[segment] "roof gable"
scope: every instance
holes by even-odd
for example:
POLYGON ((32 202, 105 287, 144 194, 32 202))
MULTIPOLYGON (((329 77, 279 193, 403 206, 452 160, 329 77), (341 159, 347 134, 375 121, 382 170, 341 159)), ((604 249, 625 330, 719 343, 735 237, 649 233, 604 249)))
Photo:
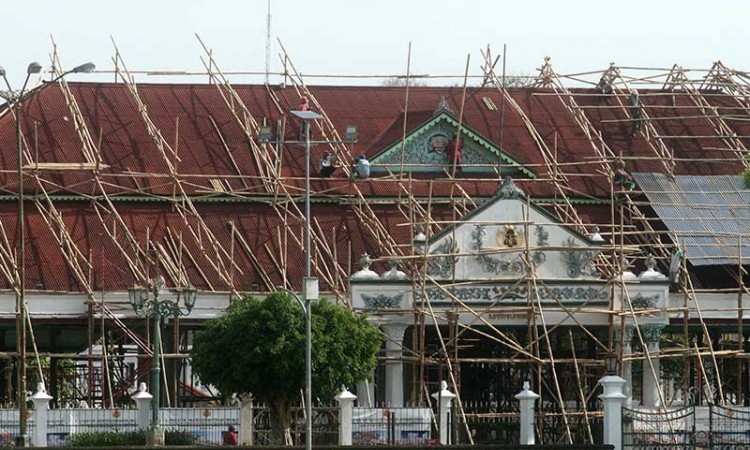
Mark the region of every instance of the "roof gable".
POLYGON ((571 228, 562 224, 543 209, 528 201, 523 193, 508 176, 494 198, 433 237, 427 251, 433 257, 428 260, 427 273, 434 279, 447 279, 468 280, 516 278, 527 274, 526 253, 534 266, 538 277, 544 279, 594 279, 600 276, 593 263, 600 250, 595 242, 571 228))
MULTIPOLYGON (((397 140, 375 155, 371 160, 373 171, 384 171, 401 172, 403 147, 403 170, 409 172, 442 172, 449 164, 445 150, 452 134, 459 127, 459 122, 451 112, 445 109, 440 109, 432 117, 408 133, 403 140, 397 140)), ((502 175, 513 175, 528 178, 536 178, 535 173, 520 163, 466 124, 461 123, 461 138, 463 142, 462 163, 464 173, 494 173, 499 166, 502 175)))

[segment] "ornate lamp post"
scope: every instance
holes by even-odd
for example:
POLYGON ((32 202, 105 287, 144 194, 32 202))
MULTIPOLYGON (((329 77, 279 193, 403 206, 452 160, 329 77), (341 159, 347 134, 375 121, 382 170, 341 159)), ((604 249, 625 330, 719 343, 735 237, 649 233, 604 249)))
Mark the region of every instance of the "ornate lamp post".
POLYGON ((161 330, 162 319, 167 317, 186 316, 190 314, 195 304, 197 293, 196 289, 190 286, 176 289, 176 299, 170 300, 159 298, 165 286, 165 280, 160 274, 147 287, 135 285, 128 289, 130 303, 137 316, 149 318, 152 322, 152 337, 153 359, 151 371, 152 412, 151 426, 148 445, 164 445, 164 431, 160 426, 159 408, 160 404, 161 350, 162 345, 161 330), (182 309, 179 303, 182 298, 186 310, 182 309))
MULTIPOLYGON (((17 227, 18 235, 16 249, 17 254, 16 275, 17 284, 16 299, 16 327, 18 360, 17 367, 17 400, 19 412, 19 434, 14 441, 17 447, 28 447, 27 420, 26 365, 26 316, 25 283, 25 250, 24 205, 25 199, 23 193, 23 150, 21 131, 21 105, 30 92, 26 90, 31 75, 40 73, 43 67, 37 62, 33 62, 28 65, 24 82, 20 90, 13 90, 6 75, 6 70, 0 65, 0 74, 9 90, 0 92, 0 97, 6 100, 13 110, 15 118, 15 126, 17 158, 18 164, 17 171, 18 185, 17 227)), ((53 83, 71 73, 90 73, 95 69, 95 65, 89 62, 78 66, 57 76, 49 83, 53 83)))

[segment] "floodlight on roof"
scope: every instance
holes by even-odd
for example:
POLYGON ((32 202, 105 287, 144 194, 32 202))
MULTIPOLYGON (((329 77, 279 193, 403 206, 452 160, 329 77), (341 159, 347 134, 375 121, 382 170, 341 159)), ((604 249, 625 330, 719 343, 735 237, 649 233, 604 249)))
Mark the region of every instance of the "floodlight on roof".
POLYGON ((272 139, 273 135, 272 128, 270 125, 263 125, 260 127, 259 136, 259 140, 262 142, 268 142, 272 139))
POLYGON ((322 115, 312 111, 291 111, 292 114, 297 117, 303 120, 313 120, 322 119, 323 117, 322 115))
POLYGON ((348 141, 352 142, 356 142, 358 139, 358 129, 356 125, 351 125, 351 124, 346 126, 345 131, 345 139, 348 141))

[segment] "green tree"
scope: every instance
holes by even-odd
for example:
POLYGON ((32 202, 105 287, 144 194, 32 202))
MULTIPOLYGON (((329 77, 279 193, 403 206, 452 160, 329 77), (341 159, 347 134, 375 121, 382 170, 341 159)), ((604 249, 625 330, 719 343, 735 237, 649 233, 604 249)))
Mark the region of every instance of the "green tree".
MULTIPOLYGON (((407 78, 404 76, 393 76, 382 80, 381 86, 390 87, 405 87, 407 83, 407 78)), ((408 81, 410 87, 421 87, 429 85, 424 77, 425 76, 418 76, 414 77, 410 77, 408 81)))
MULTIPOLYGON (((288 294, 274 293, 261 300, 250 296, 245 296, 232 302, 225 315, 207 322, 205 329, 195 335, 192 353, 192 366, 203 383, 214 385, 225 395, 233 393, 240 395, 251 393, 259 400, 267 402, 271 410, 272 436, 277 442, 283 438, 289 444, 290 405, 300 398, 300 392, 304 387, 305 347, 304 316, 301 306, 288 294)), ((342 385, 351 386, 370 375, 377 364, 377 354, 382 342, 382 337, 376 328, 368 323, 364 317, 355 315, 349 310, 322 300, 312 304, 312 396, 325 399, 332 398, 342 385)))

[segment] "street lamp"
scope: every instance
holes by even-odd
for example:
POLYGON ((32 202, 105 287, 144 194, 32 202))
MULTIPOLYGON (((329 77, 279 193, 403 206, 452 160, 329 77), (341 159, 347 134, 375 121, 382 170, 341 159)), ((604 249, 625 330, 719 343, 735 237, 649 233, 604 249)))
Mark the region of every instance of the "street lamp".
POLYGON ((164 431, 160 425, 159 411, 160 395, 160 383, 161 369, 160 365, 162 341, 161 336, 161 322, 164 317, 185 316, 190 314, 195 304, 197 293, 196 289, 190 286, 177 289, 177 295, 175 300, 160 299, 161 292, 165 286, 165 279, 159 274, 147 287, 135 285, 128 289, 130 303, 137 316, 149 318, 153 324, 152 339, 153 357, 151 372, 152 408, 152 419, 148 445, 164 445, 164 431), (186 310, 182 309, 179 303, 183 299, 186 310))
MULTIPOLYGON (((329 140, 311 141, 310 137, 312 121, 324 118, 321 114, 307 110, 299 110, 290 113, 302 120, 303 142, 305 149, 305 229, 304 233, 305 275, 303 282, 304 305, 296 294, 291 291, 281 288, 280 289, 292 295, 303 307, 305 314, 306 355, 305 370, 306 381, 305 386, 305 405, 306 421, 305 450, 312 450, 312 382, 311 339, 312 332, 311 327, 311 309, 310 305, 312 300, 317 300, 319 296, 318 279, 311 274, 311 250, 310 237, 311 223, 310 200, 310 150, 312 144, 350 143, 356 141, 358 137, 357 128, 353 125, 346 125, 346 141, 333 141, 329 140)), ((271 141, 273 134, 272 129, 269 125, 260 126, 259 137, 260 142, 279 144, 299 144, 299 141, 271 141)))
MULTIPOLYGON (((23 160, 20 116, 21 112, 21 104, 25 99, 28 93, 26 89, 31 75, 40 73, 42 66, 37 62, 33 62, 28 65, 24 82, 21 89, 17 91, 12 89, 6 74, 6 70, 0 65, 0 74, 9 90, 0 93, 0 95, 14 111, 17 158, 18 163, 17 174, 18 181, 17 234, 16 252, 17 251, 16 277, 18 284, 16 300, 17 352, 18 356, 17 371, 17 400, 19 411, 19 434, 15 440, 16 446, 23 447, 28 446, 27 424, 26 387, 26 319, 25 284, 25 246, 24 213, 23 160)), ((88 62, 63 73, 51 81, 55 82, 70 73, 91 73, 95 68, 95 64, 88 62)))

